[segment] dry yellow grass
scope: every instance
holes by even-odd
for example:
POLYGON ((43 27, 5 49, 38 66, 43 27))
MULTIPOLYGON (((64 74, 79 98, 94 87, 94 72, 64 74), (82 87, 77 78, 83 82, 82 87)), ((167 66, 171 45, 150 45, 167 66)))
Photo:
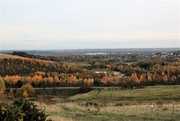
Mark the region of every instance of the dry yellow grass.
MULTIPOLYGON (((65 103, 63 102, 50 105, 43 103, 37 102, 33 102, 40 108, 44 108, 46 112, 46 113, 50 115, 49 118, 53 120, 54 121, 84 121, 86 118, 86 121, 97 121, 108 120, 116 121, 120 118, 124 120, 126 119, 131 121, 131 120, 135 121, 148 120, 146 121, 153 120, 157 120, 161 121, 165 120, 169 121, 173 119, 173 107, 172 103, 163 104, 159 104, 153 103, 153 107, 152 108, 151 102, 145 104, 131 105, 118 106, 114 106, 114 103, 108 103, 105 107, 101 107, 99 111, 95 108, 97 107, 80 105, 80 103, 74 102, 69 103, 65 103)), ((175 103, 175 120, 179 120, 180 105, 179 103, 175 103)))
POLYGON ((51 61, 43 60, 31 58, 18 56, 16 55, 7 54, 3 53, 0 53, 0 59, 9 58, 13 58, 26 59, 32 59, 30 60, 35 61, 33 60, 43 62, 54 63, 58 63, 54 61, 51 61))
POLYGON ((41 109, 45 109, 46 113, 46 114, 50 115, 47 117, 54 121, 73 121, 73 119, 71 118, 63 117, 61 114, 62 110, 63 112, 62 106, 69 107, 69 105, 72 109, 74 105, 73 104, 67 105, 63 103, 59 103, 52 105, 48 105, 44 103, 36 102, 32 102, 34 103, 41 109))
POLYGON ((19 56, 13 55, 8 54, 0 53, 0 59, 3 58, 24 58, 19 56))

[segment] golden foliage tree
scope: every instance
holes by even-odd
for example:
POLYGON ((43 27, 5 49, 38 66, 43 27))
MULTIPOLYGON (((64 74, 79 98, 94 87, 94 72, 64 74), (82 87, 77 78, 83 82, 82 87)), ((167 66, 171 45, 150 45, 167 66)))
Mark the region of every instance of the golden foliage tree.
POLYGON ((10 76, 6 75, 4 78, 4 79, 8 84, 13 85, 17 83, 18 81, 19 79, 20 81, 20 77, 18 75, 14 76, 10 76))
POLYGON ((5 91, 5 83, 2 77, 0 75, 0 89, 2 93, 5 91))
POLYGON ((56 84, 60 84, 60 80, 58 76, 56 75, 54 78, 56 84))
POLYGON ((152 74, 151 73, 147 73, 147 79, 148 81, 152 81, 152 74))
POLYGON ((132 78, 130 79, 136 83, 140 83, 140 81, 136 73, 134 73, 136 72, 132 73, 131 77, 132 78))
POLYGON ((77 79, 76 76, 72 75, 69 77, 68 78, 68 83, 72 84, 70 85, 75 85, 77 83, 77 79))
POLYGON ((94 79, 92 78, 88 78, 86 83, 88 84, 86 85, 90 85, 89 86, 93 84, 94 83, 94 79))
POLYGON ((109 77, 106 75, 101 79, 104 85, 108 85, 109 77))
POLYGON ((146 82, 147 81, 146 74, 141 74, 140 77, 140 82, 146 82))
POLYGON ((49 76, 47 78, 47 82, 52 85, 54 81, 53 77, 49 76))
POLYGON ((42 76, 40 75, 36 75, 30 79, 32 80, 32 81, 36 86, 39 85, 40 81, 42 81, 42 76))
POLYGON ((28 97, 28 94, 26 89, 23 93, 23 97, 26 98, 28 97))

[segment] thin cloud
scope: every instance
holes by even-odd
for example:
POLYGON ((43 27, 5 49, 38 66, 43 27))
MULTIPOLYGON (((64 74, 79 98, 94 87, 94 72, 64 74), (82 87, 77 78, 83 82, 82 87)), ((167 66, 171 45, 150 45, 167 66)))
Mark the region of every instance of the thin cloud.
POLYGON ((1 6, 1 40, 0 44, 2 49, 25 48, 24 45, 29 46, 29 49, 36 49, 43 48, 41 49, 62 48, 110 48, 139 47, 137 48, 146 47, 179 47, 180 34, 179 31, 180 26, 179 21, 179 1, 171 0, 146 0, 142 1, 136 0, 96 0, 77 0, 73 1, 69 0, 48 0, 44 1, 38 0, 26 0, 22 1, 16 0, 2 0, 1 6))

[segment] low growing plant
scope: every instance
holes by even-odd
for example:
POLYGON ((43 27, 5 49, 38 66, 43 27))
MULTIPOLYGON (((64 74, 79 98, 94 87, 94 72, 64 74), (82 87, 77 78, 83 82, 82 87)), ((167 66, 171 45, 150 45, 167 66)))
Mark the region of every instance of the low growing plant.
POLYGON ((31 84, 26 84, 22 86, 22 87, 17 90, 16 95, 18 97, 23 97, 23 94, 26 90, 28 95, 30 97, 31 97, 35 95, 35 91, 31 84))
POLYGON ((0 121, 51 121, 53 120, 47 119, 48 115, 45 114, 45 110, 41 109, 39 109, 38 110, 37 105, 36 105, 33 103, 27 100, 20 98, 21 99, 14 100, 14 102, 13 103, 9 105, 5 103, 0 103, 0 121))

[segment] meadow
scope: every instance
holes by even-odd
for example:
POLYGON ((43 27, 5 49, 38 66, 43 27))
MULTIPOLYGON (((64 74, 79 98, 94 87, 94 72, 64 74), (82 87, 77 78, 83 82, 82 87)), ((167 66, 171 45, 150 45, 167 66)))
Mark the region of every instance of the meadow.
POLYGON ((119 88, 115 88, 93 89, 92 91, 82 94, 78 94, 64 98, 60 96, 56 96, 52 97, 49 101, 45 101, 46 98, 41 97, 37 101, 33 102, 41 108, 46 108, 46 113, 50 115, 49 117, 55 121, 60 121, 58 120, 67 121, 124 121, 145 121, 143 120, 149 121, 153 120, 160 121, 176 121, 180 120, 180 96, 179 94, 180 90, 180 86, 156 86, 154 87, 149 87, 138 89, 132 89, 134 90, 127 89, 123 90, 119 88))

